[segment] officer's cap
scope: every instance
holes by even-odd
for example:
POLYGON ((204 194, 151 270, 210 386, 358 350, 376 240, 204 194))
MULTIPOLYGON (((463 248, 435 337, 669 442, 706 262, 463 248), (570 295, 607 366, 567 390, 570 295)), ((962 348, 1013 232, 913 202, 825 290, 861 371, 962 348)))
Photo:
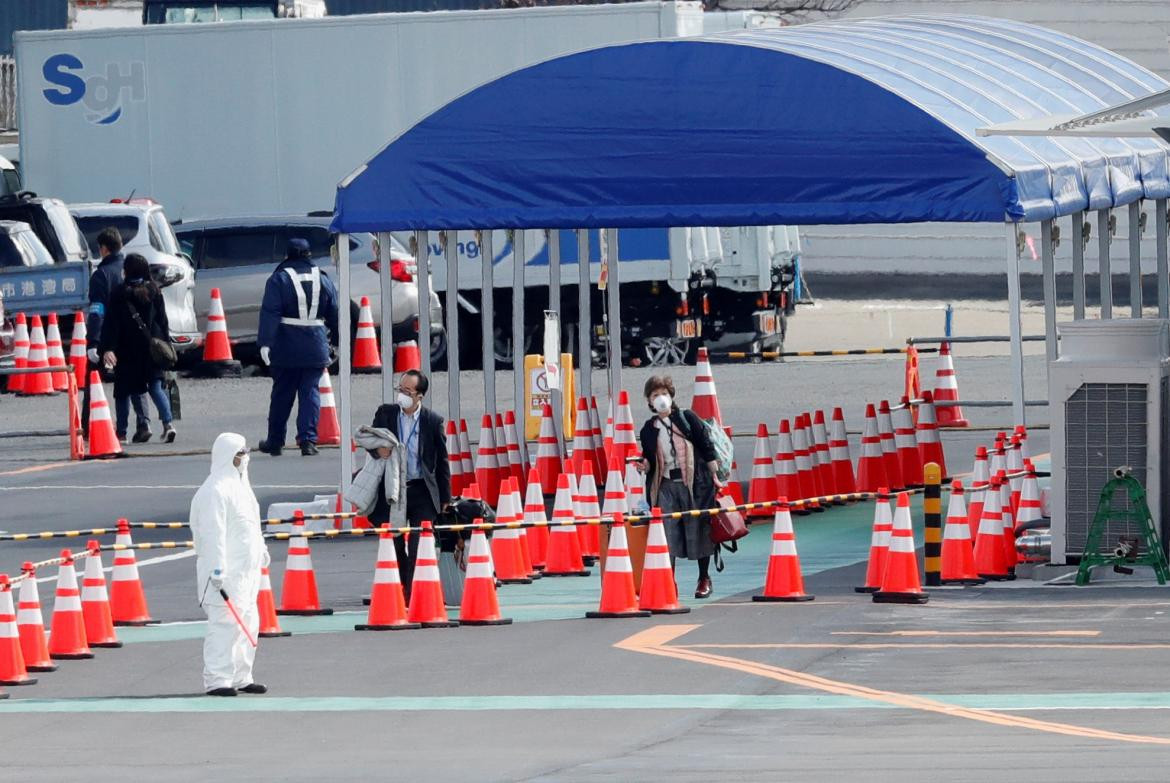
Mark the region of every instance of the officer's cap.
POLYGON ((303 238, 292 238, 287 242, 286 253, 286 259, 292 259, 309 258, 311 254, 310 250, 310 246, 307 240, 303 238))

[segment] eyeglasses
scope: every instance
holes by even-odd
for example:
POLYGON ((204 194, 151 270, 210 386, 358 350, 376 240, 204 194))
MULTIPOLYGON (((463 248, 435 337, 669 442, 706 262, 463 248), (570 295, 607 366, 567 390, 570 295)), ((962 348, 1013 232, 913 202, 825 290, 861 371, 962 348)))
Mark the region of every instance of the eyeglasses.
POLYGON ((401 386, 397 386, 395 391, 411 396, 415 395, 417 392, 413 389, 408 389, 401 386))

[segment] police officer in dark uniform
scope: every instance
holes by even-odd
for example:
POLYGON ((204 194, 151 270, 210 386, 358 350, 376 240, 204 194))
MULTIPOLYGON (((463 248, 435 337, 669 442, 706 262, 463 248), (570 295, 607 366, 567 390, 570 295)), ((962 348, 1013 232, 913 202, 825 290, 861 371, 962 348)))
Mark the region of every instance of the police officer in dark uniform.
POLYGON ((259 450, 276 457, 281 454, 294 398, 299 397, 296 440, 304 456, 316 455, 317 423, 320 409, 319 384, 323 369, 331 364, 330 345, 336 346, 338 337, 338 294, 330 278, 312 262, 309 243, 304 238, 293 238, 288 242, 285 260, 278 265, 266 283, 260 314, 258 341, 261 360, 270 367, 273 384, 270 403, 267 438, 259 443, 259 450))

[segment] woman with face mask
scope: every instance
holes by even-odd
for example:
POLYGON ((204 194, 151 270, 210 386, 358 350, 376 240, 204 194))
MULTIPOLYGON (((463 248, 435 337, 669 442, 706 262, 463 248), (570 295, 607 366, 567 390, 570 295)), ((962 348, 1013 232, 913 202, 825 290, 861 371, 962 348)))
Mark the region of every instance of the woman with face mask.
MULTIPOLYGON (((642 427, 639 440, 642 448, 642 469, 647 473, 646 494, 650 505, 668 513, 713 507, 715 491, 723 486, 716 474, 718 465, 714 450, 701 420, 690 410, 682 411, 677 404, 673 382, 669 376, 652 376, 645 384, 644 393, 652 415, 642 427)), ((709 534, 710 521, 705 516, 663 520, 672 559, 681 558, 698 561, 698 577, 695 598, 705 598, 710 595, 712 587, 709 571, 710 561, 715 549, 709 534)))

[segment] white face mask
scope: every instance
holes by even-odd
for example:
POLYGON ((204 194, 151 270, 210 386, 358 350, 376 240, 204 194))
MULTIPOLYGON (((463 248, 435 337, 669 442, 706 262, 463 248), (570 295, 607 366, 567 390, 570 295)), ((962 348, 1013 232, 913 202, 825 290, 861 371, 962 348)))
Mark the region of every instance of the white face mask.
POLYGON ((249 454, 245 454, 240 457, 240 461, 238 466, 238 470, 242 476, 247 472, 247 470, 250 460, 249 454))
POLYGON ((397 393, 397 402, 404 411, 409 411, 414 407, 415 401, 412 397, 401 392, 397 393))
POLYGON ((669 394, 659 394, 652 399, 652 404, 655 410, 660 413, 664 413, 670 410, 672 405, 672 400, 669 394))

